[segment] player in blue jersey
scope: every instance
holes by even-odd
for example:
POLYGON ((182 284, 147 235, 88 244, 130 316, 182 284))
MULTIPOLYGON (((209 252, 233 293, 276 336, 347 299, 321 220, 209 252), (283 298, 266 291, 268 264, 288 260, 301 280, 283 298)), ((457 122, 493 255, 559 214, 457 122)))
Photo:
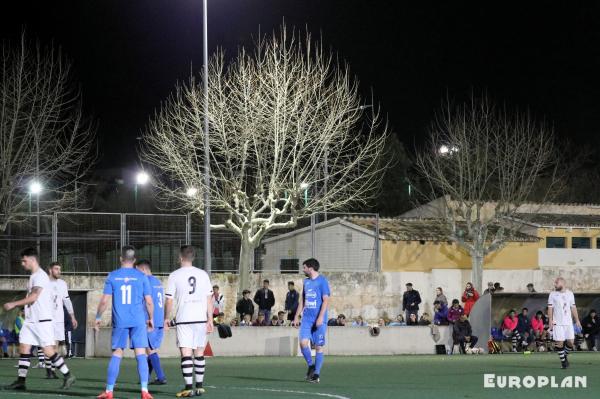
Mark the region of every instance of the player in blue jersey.
POLYGON ((320 382, 320 373, 324 358, 324 349, 327 324, 327 313, 330 295, 329 283, 325 277, 319 274, 320 265, 316 259, 311 258, 303 262, 303 271, 307 278, 303 282, 302 300, 300 301, 293 325, 300 326, 299 336, 301 349, 308 366, 306 380, 312 383, 316 383, 320 382), (311 343, 315 346, 316 352, 315 361, 313 362, 311 351, 311 343), (301 322, 298 321, 301 314, 301 322))
POLYGON ((136 268, 147 276, 152 292, 152 296, 154 307, 154 313, 153 317, 154 329, 148 333, 148 347, 146 352, 148 356, 149 372, 150 377, 154 369, 157 379, 149 383, 152 385, 162 385, 166 384, 166 378, 162 369, 158 352, 164 337, 164 287, 159 279, 152 275, 151 266, 151 261, 144 259, 140 259, 135 264, 136 268))
POLYGON ((121 360, 129 338, 131 347, 135 350, 138 371, 141 387, 141 399, 153 399, 148 390, 148 367, 146 351, 148 344, 148 331, 153 329, 153 320, 154 308, 152 298, 152 291, 148 279, 145 274, 134 268, 135 258, 135 249, 131 246, 123 246, 121 253, 121 268, 110 273, 105 281, 104 292, 99 304, 96 316, 95 329, 99 330, 102 314, 106 309, 109 301, 112 296, 112 347, 113 353, 108 366, 106 387, 104 392, 96 398, 101 399, 112 399, 114 386, 118 377, 121 360))

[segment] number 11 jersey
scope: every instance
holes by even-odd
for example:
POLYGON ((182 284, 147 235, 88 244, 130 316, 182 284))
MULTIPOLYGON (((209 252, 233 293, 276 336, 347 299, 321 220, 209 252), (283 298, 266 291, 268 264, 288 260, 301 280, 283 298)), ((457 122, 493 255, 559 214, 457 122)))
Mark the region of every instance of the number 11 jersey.
POLYGON ((148 317, 147 311, 145 307, 145 295, 150 296, 152 293, 150 285, 146 275, 133 268, 122 267, 109 274, 105 282, 103 294, 112 295, 112 324, 113 328, 126 328, 144 326, 148 317))
POLYGON ((174 298, 176 309, 176 324, 182 324, 206 323, 207 319, 207 305, 208 298, 212 293, 212 286, 208 275, 205 271, 192 266, 181 267, 169 275, 165 297, 174 298))

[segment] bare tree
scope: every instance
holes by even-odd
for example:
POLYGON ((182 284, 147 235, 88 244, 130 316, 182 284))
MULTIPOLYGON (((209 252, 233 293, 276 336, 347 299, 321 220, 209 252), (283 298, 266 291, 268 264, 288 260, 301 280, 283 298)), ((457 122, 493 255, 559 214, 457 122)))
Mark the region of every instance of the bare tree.
POLYGON ((424 215, 438 217, 446 225, 450 239, 469 253, 472 261, 472 280, 477 289, 481 289, 484 258, 490 253, 500 249, 518 234, 522 225, 516 217, 520 206, 531 199, 534 193, 539 197, 539 183, 543 180, 545 184, 542 197, 547 198, 555 192, 560 181, 557 172, 558 159, 552 131, 526 114, 511 114, 504 109, 495 108, 487 99, 479 100, 473 98, 471 102, 453 108, 449 104, 434 123, 425 149, 417 155, 415 165, 422 183, 421 191, 431 201, 429 208, 424 207, 424 215))
POLYGON ((23 34, 18 45, 12 47, 10 43, 2 43, 0 89, 0 231, 4 231, 9 223, 23 220, 20 215, 26 212, 29 199, 29 185, 37 181, 44 187, 40 194, 41 212, 50 212, 75 207, 82 185, 77 183, 93 163, 94 132, 89 122, 83 119, 79 92, 69 79, 71 65, 58 50, 52 47, 46 48, 38 44, 34 47, 29 46, 23 34))
POLYGON ((246 288, 255 250, 265 235, 274 230, 295 227, 300 217, 326 210, 340 210, 365 202, 379 181, 384 164, 381 157, 387 133, 376 110, 366 118, 356 82, 352 79, 347 66, 336 63, 335 58, 307 35, 302 41, 283 27, 280 33, 258 39, 252 52, 241 49, 234 60, 226 64, 222 53, 213 57, 209 66, 209 88, 207 94, 193 77, 188 83, 179 85, 150 122, 144 138, 142 158, 156 168, 159 192, 175 207, 204 213, 203 193, 208 189, 211 209, 227 213, 223 223, 212 225, 212 229, 227 229, 241 238, 240 270, 242 279, 240 289, 246 288), (210 187, 203 182, 204 144, 202 133, 203 117, 208 117, 210 128, 210 187), (203 97, 206 93, 209 104, 208 116, 203 113, 203 97))

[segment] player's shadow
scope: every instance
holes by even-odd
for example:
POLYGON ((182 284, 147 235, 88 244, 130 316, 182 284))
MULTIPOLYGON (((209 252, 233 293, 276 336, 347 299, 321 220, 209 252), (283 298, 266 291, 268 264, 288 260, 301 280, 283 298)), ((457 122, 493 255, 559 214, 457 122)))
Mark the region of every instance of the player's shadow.
POLYGON ((239 376, 223 375, 218 376, 221 377, 230 378, 242 380, 257 381, 271 381, 278 382, 276 381, 285 382, 302 382, 297 379, 289 379, 275 378, 259 377, 239 376))
MULTIPOLYGON (((60 396, 79 397, 90 397, 90 393, 73 391, 67 390, 60 390, 61 391, 57 392, 60 396)), ((28 388, 25 392, 29 394, 38 394, 47 395, 52 393, 47 390, 40 390, 30 389, 28 388)), ((3 391, 9 394, 11 393, 9 392, 16 392, 14 391, 3 391)))

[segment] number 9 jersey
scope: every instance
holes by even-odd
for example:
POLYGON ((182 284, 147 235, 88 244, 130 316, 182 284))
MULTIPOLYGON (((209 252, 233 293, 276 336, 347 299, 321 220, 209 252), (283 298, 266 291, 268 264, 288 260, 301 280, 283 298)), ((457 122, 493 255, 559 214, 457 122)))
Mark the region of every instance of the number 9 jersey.
POLYGON ((112 324, 113 328, 128 328, 132 327, 145 326, 148 317, 144 298, 146 295, 151 296, 152 292, 148 279, 145 274, 135 269, 122 267, 110 273, 105 282, 103 294, 112 295, 112 324))
POLYGON ((169 275, 165 296, 174 299, 176 307, 176 324, 186 324, 205 323, 207 320, 207 302, 208 298, 212 293, 212 288, 208 274, 204 271, 193 266, 181 267, 169 275))

